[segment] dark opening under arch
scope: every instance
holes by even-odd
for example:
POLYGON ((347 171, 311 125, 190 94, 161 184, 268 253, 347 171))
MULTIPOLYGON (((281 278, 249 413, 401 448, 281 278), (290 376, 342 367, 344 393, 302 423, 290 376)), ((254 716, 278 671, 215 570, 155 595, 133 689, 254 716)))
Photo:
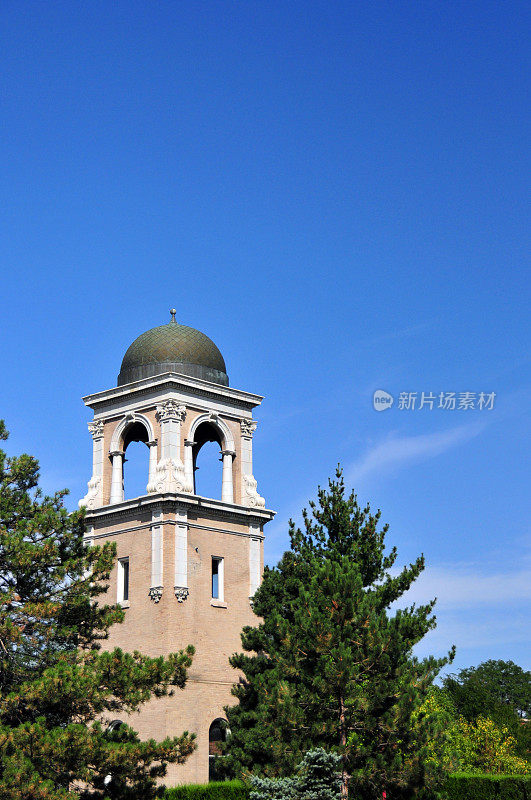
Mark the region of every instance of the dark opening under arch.
POLYGON ((216 760, 222 753, 222 745, 226 740, 229 733, 228 722, 222 718, 216 718, 211 724, 209 730, 209 781, 214 781, 220 779, 216 772, 216 760))
POLYGON ((149 471, 149 449, 146 445, 149 440, 149 435, 144 423, 135 421, 124 430, 122 448, 125 454, 124 461, 124 500, 145 495, 147 491, 147 487, 149 471))

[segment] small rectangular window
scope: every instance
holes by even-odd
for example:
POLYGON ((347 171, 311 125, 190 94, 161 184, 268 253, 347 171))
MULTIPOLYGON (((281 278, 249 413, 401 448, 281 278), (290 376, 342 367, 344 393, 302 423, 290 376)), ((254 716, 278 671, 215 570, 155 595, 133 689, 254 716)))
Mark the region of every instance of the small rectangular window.
POLYGON ((225 600, 224 599, 223 572, 224 574, 223 564, 224 560, 220 557, 212 557, 212 598, 221 601, 225 600))
POLYGON ((129 598, 129 558, 123 558, 118 560, 117 598, 118 603, 128 602, 129 598))

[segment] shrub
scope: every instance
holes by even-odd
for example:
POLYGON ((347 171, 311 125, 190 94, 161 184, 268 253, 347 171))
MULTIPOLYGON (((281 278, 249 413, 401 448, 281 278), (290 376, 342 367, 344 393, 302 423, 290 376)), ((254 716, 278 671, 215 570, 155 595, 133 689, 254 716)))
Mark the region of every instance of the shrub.
POLYGON ((164 796, 164 800, 248 800, 249 796, 248 788, 242 782, 235 780, 236 781, 214 782, 202 785, 186 785, 174 787, 167 789, 164 796))
POLYGON ((449 800, 527 800, 530 794, 531 786, 531 775, 503 775, 456 773, 449 776, 446 782, 444 796, 449 800))
POLYGON ((322 747, 307 752, 298 767, 295 776, 291 778, 274 779, 251 777, 251 787, 250 800, 338 800, 340 792, 341 778, 340 780, 341 758, 338 754, 326 752, 322 747))

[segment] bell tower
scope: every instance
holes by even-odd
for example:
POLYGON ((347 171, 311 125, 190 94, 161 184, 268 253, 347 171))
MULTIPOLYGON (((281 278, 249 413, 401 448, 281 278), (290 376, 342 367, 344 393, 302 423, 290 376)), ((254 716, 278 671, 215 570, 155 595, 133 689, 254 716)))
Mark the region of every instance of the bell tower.
POLYGON ((93 441, 93 466, 87 494, 79 503, 86 508, 87 539, 91 543, 116 542, 117 558, 106 599, 127 608, 125 622, 112 628, 108 646, 140 651, 153 656, 164 655, 193 643, 196 652, 186 688, 172 697, 152 700, 127 722, 144 738, 163 738, 186 730, 197 733, 197 749, 183 766, 169 765, 167 783, 206 782, 215 772, 215 758, 223 731, 224 706, 234 701, 229 689, 238 678, 227 659, 240 648, 241 627, 255 623, 250 601, 262 579, 264 526, 274 515, 258 492, 253 472, 252 445, 256 422, 251 414, 264 398, 230 387, 224 360, 216 345, 201 332, 178 323, 172 308, 170 322, 143 333, 127 349, 115 387, 83 398, 95 415, 88 425, 93 441), (216 442, 220 450, 219 497, 204 497, 196 494, 195 475, 197 455, 206 442, 216 442), (146 445, 147 483, 143 495, 130 498, 124 485, 124 460, 131 441, 146 445))

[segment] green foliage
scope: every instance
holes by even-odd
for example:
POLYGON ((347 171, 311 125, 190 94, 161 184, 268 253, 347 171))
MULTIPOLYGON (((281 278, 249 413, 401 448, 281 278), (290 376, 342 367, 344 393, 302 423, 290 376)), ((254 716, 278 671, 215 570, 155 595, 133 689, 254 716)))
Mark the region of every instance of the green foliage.
POLYGON ((531 765, 518 755, 515 739, 505 727, 497 725, 493 720, 481 716, 470 722, 457 713, 451 697, 444 689, 433 687, 419 711, 429 719, 433 720, 444 734, 428 743, 426 764, 430 767, 439 766, 446 772, 485 772, 497 774, 506 773, 525 774, 531 772, 531 765))
MULTIPOLYGON (((64 490, 46 498, 38 488, 38 461, 29 455, 9 457, 0 449, 0 800, 57 800, 74 795, 85 800, 101 798, 153 798, 157 792, 156 780, 165 774, 167 762, 183 762, 195 746, 194 737, 187 734, 157 743, 152 740, 143 743, 127 725, 110 733, 105 721, 120 714, 133 713, 152 696, 160 697, 172 692, 174 687, 184 687, 193 652, 191 647, 165 658, 149 658, 137 652, 130 654, 117 649, 103 653, 100 648, 111 626, 124 620, 123 609, 99 602, 115 558, 114 545, 85 548, 83 512, 68 514, 63 504, 64 490)), ((8 438, 4 427, 0 423, 0 438, 8 438)))
POLYGON ((251 777, 251 782, 252 790, 250 794, 250 800, 295 800, 296 796, 294 782, 293 778, 267 778, 251 777))
POLYGON ((503 724, 507 723, 507 713, 520 717, 531 715, 531 672, 525 671, 512 661, 488 660, 475 667, 464 668, 456 674, 446 676, 443 680, 443 686, 451 696, 458 713, 470 721, 479 716, 486 716, 503 724))
POLYGON ((437 735, 432 723, 421 716, 411 723, 435 676, 448 659, 415 659, 411 650, 435 624, 434 602, 389 613, 389 607, 405 593, 424 568, 423 556, 397 574, 393 569, 397 556, 395 548, 385 552, 386 526, 379 530, 380 512, 372 515, 369 506, 361 509, 354 494, 346 497, 343 476, 338 469, 336 481, 329 481, 328 491, 318 489, 318 503, 310 503, 311 513, 303 511, 304 529, 300 530, 290 521, 291 548, 274 569, 266 569, 262 584, 254 597, 254 611, 261 621, 257 627, 246 627, 241 635, 244 652, 233 656, 230 663, 245 676, 232 690, 239 703, 226 711, 232 733, 221 768, 235 775, 253 772, 266 777, 291 776, 306 751, 319 747, 342 755, 342 796, 350 783, 357 798, 377 796, 385 785, 388 797, 411 796, 426 780, 424 762, 428 738, 437 735))
POLYGON ((460 759, 460 769, 468 771, 473 770, 492 773, 531 773, 531 766, 515 753, 516 741, 509 733, 507 728, 499 727, 490 719, 480 716, 472 723, 459 717, 456 725, 458 742, 461 746, 459 753, 460 759))
POLYGON ((497 776, 462 773, 449 775, 445 785, 444 797, 448 800, 527 800, 531 786, 531 777, 515 775, 501 775, 497 776))
POLYGON ((164 796, 164 800, 248 800, 249 796, 249 790, 243 782, 239 781, 227 781, 225 782, 214 782, 204 785, 187 785, 174 787, 166 790, 164 796))
POLYGON ((338 800, 341 783, 341 771, 342 765, 340 756, 334 753, 328 753, 320 748, 306 753, 298 769, 296 779, 296 787, 298 800, 338 800))
POLYGON ((523 758, 531 761, 531 725, 522 723, 522 718, 531 716, 531 672, 526 671, 511 661, 489 660, 476 667, 462 669, 459 673, 446 676, 442 682, 445 690, 451 698, 458 714, 470 722, 480 717, 491 719, 499 728, 506 728, 516 740, 516 752, 523 758))
POLYGON ((320 748, 307 753, 298 768, 296 775, 292 778, 280 778, 276 779, 252 777, 250 781, 252 789, 250 793, 250 800, 338 800, 341 786, 341 757, 336 754, 328 753, 320 748))

